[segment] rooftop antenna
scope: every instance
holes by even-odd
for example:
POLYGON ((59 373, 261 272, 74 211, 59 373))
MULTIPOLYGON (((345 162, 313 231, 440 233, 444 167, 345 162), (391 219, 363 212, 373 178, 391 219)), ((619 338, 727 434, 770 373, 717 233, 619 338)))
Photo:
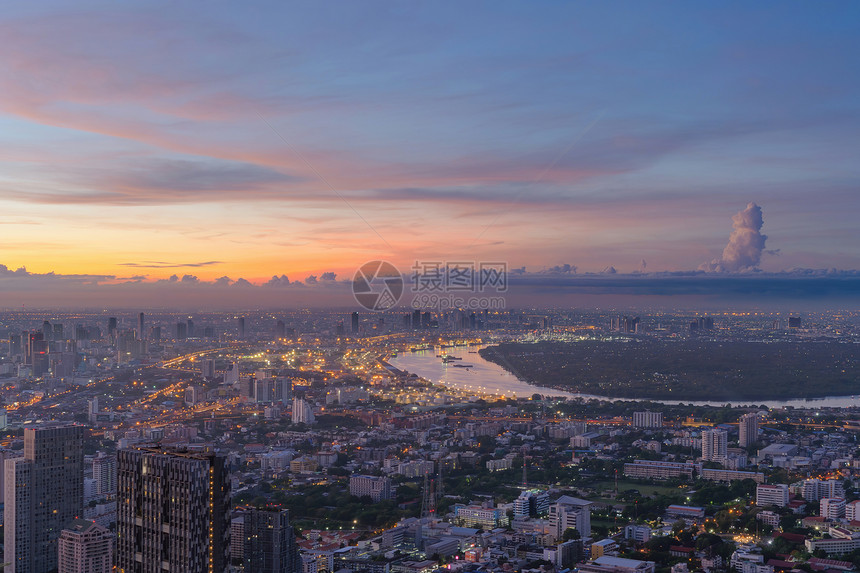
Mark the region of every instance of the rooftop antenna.
POLYGON ((527 449, 524 444, 522 448, 523 458, 523 463, 522 482, 523 488, 526 489, 528 484, 527 477, 527 467, 529 455, 528 457, 527 453, 527 449))
POLYGON ((430 491, 429 477, 429 473, 425 471, 424 475, 423 488, 423 492, 421 510, 421 518, 429 517, 430 509, 430 501, 429 497, 430 491))
POLYGON ((443 469, 442 459, 441 457, 439 461, 438 478, 438 483, 436 489, 436 496, 440 501, 444 494, 443 469))

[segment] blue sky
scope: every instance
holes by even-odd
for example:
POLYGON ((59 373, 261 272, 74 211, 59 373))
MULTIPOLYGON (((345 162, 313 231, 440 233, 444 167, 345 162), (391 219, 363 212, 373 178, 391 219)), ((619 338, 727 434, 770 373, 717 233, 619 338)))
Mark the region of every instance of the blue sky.
POLYGON ((585 272, 650 270, 689 271, 720 257, 732 231, 732 217, 752 201, 762 207, 767 244, 757 268, 769 273, 801 268, 860 269, 857 229, 860 132, 859 6, 849 1, 819 5, 797 2, 725 3, 556 2, 416 3, 381 2, 173 3, 37 3, 4 3, 0 23, 0 239, 4 245, 0 263, 42 274, 107 276, 120 283, 137 267, 144 282, 160 281, 182 266, 206 282, 225 276, 260 284, 273 275, 305 276, 333 271, 344 279, 365 261, 380 257, 407 268, 416 259, 502 260, 535 273, 566 262, 585 272))

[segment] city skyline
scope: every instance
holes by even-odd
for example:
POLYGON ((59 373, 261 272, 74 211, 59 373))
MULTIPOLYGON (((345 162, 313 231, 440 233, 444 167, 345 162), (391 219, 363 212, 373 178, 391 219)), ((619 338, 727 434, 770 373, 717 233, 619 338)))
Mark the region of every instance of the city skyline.
POLYGON ((855 63, 857 6, 838 3, 825 12, 803 4, 746 6, 606 5, 443 4, 408 6, 380 3, 332 6, 305 4, 212 5, 204 13, 192 6, 87 3, 70 8, 61 4, 11 5, 0 21, 6 48, 0 58, 0 143, 5 151, 0 189, 0 288, 7 308, 64 306, 219 307, 353 304, 348 284, 357 268, 371 259, 392 261, 405 275, 417 260, 504 261, 513 272, 509 304, 666 303, 667 294, 686 296, 689 304, 746 301, 775 292, 777 299, 824 303, 857 299, 860 246, 856 240, 857 168, 850 150, 857 146, 860 79, 855 63), (757 224, 753 258, 726 258, 736 230, 731 217, 747 212, 757 224))
MULTIPOLYGON (((319 573, 519 573, 579 571, 597 573, 684 573, 698 569, 721 573, 747 569, 746 573, 779 573, 784 553, 794 559, 791 569, 811 569, 825 558, 845 572, 860 568, 860 538, 855 534, 860 503, 860 454, 857 450, 860 311, 834 310, 814 313, 673 311, 637 312, 568 308, 493 311, 431 310, 390 314, 330 309, 182 312, 12 310, 0 312, 1 462, 6 568, 21 573, 136 571, 319 573)), ((737 239, 719 263, 728 266, 755 238, 737 239)))

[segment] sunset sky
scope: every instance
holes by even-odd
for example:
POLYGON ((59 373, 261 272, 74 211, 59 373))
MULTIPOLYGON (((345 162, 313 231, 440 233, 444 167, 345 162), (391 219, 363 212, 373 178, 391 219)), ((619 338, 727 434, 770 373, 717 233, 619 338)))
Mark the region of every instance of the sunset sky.
POLYGON ((259 285, 284 274, 293 282, 330 272, 345 280, 365 261, 384 258, 406 271, 415 260, 499 260, 540 276, 565 263, 583 273, 738 272, 717 264, 733 230, 732 217, 753 202, 760 207, 766 239, 757 268, 769 274, 805 269, 860 269, 860 64, 860 4, 854 3, 489 2, 281 2, 133 3, 117 2, 4 3, 0 21, 0 261, 0 292, 17 293, 0 306, 18 305, 31 280, 59 293, 65 284, 169 283, 172 275, 232 285, 240 279, 259 285))

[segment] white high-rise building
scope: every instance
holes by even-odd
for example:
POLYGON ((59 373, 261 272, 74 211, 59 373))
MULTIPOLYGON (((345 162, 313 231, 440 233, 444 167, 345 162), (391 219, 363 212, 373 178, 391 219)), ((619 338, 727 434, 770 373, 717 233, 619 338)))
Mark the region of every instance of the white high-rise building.
POLYGON ((4 470, 6 460, 10 459, 23 457, 23 452, 20 450, 0 450, 0 496, 5 495, 5 476, 6 474, 4 470))
POLYGON ((832 520, 840 519, 846 516, 846 504, 844 498, 824 498, 820 500, 820 516, 832 520))
POLYGON ((103 452, 99 452, 97 456, 93 459, 93 478, 95 481, 95 492, 99 495, 107 495, 116 493, 117 483, 117 461, 115 456, 108 456, 103 452))
POLYGON ((789 487, 784 484, 758 484, 756 491, 756 504, 760 506, 767 506, 771 505, 779 507, 787 507, 789 499, 789 487))
POLYGON ((591 525, 590 524, 590 507, 592 503, 586 500, 575 498, 568 496, 563 496, 549 506, 549 517, 550 533, 557 539, 561 539, 565 531, 570 528, 576 529, 580 534, 583 539, 590 536, 591 525))
POLYGON ((801 495, 805 501, 819 501, 822 497, 819 490, 820 488, 820 480, 816 479, 806 479, 801 486, 801 495))
POLYGON ((724 462, 727 456, 727 431, 720 429, 711 429, 702 432, 702 458, 706 461, 724 462))
POLYGON ((98 395, 87 401, 88 405, 88 417, 91 422, 96 422, 99 410, 99 406, 98 395))
POLYGON ((293 399, 292 412, 292 416, 291 420, 293 424, 298 424, 302 423, 307 424, 312 424, 315 420, 311 406, 302 398, 297 397, 293 399))
POLYGON ((633 426, 639 428, 661 428, 663 425, 663 416, 662 412, 641 411, 643 412, 633 412, 633 426))
POLYGON ((238 363, 230 363, 224 373, 224 384, 230 384, 237 383, 239 380, 239 368, 238 363))
POLYGON ((849 521, 855 521, 860 520, 860 500, 856 500, 846 504, 845 518, 849 521))
POLYGON ((742 416, 739 421, 739 443, 740 447, 748 447, 757 441, 758 437, 759 421, 759 417, 757 413, 749 413, 742 416))
POLYGON ((807 501, 817 501, 826 498, 840 498, 844 497, 844 489, 842 481, 838 479, 823 480, 815 479, 808 479, 803 482, 801 490, 801 496, 807 501))
POLYGON ((827 480, 822 480, 820 488, 823 497, 836 498, 843 498, 845 494, 842 480, 838 479, 831 479, 827 480))
POLYGON ((549 506, 549 495, 544 492, 540 492, 536 490, 528 490, 521 493, 520 496, 513 501, 513 512, 515 517, 520 517, 539 516, 547 513, 549 506))

